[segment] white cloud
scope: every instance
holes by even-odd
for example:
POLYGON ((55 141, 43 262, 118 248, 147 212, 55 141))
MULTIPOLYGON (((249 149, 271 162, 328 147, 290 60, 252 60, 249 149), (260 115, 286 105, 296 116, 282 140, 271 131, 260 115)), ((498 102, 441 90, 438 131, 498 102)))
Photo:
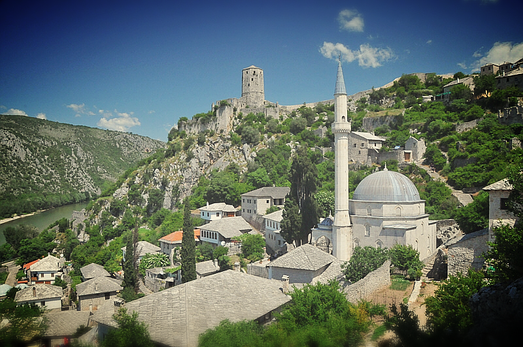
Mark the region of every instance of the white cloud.
POLYGON ((44 113, 38 113, 36 116, 37 119, 41 119, 46 120, 47 118, 46 119, 46 114, 44 113))
POLYGON ((345 9, 340 12, 338 16, 338 21, 340 25, 340 29, 345 30, 359 32, 363 32, 364 25, 364 21, 362 17, 358 11, 345 9))
POLYGON ((141 125, 137 117, 133 117, 133 112, 127 113, 121 113, 116 110, 113 112, 117 115, 113 116, 113 113, 102 110, 99 110, 99 113, 103 114, 103 117, 98 121, 97 125, 104 128, 117 131, 126 132, 132 127, 141 125))
POLYGON ((458 66, 463 69, 467 69, 467 66, 465 62, 460 62, 462 63, 457 63, 458 66))
POLYGON ((366 68, 371 67, 375 68, 381 66, 383 62, 390 60, 395 56, 393 52, 390 48, 378 48, 372 47, 368 44, 360 45, 359 50, 352 50, 340 43, 334 44, 330 42, 324 42, 323 46, 320 49, 321 54, 325 57, 331 59, 337 59, 341 54, 341 59, 349 63, 357 59, 359 66, 366 68))
POLYGON ((432 44, 432 40, 429 40, 425 43, 428 44, 430 44, 428 45, 432 44))
POLYGON ((14 109, 12 108, 3 113, 3 114, 8 115, 18 115, 27 116, 27 113, 24 111, 18 109, 14 109))
POLYGON ((477 50, 472 57, 480 58, 471 64, 472 71, 478 71, 480 67, 488 63, 501 64, 505 62, 515 62, 523 57, 523 42, 514 44, 511 42, 496 42, 490 50, 483 57, 477 50))
POLYGON ((81 104, 72 104, 66 105, 66 107, 71 109, 76 113, 75 117, 81 117, 82 115, 86 115, 91 116, 96 114, 86 108, 84 103, 81 104))

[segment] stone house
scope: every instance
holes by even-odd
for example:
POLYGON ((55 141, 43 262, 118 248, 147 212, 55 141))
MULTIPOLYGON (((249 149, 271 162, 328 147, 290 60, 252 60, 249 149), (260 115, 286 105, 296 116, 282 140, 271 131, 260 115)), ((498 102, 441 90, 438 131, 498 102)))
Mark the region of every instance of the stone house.
POLYGON ((203 207, 199 208, 200 213, 200 217, 207 222, 223 218, 230 217, 234 217, 240 214, 238 209, 231 205, 223 203, 217 203, 211 204, 207 203, 207 205, 203 207))
POLYGON ((423 157, 426 151, 426 145, 424 139, 419 140, 411 136, 405 143, 404 158, 404 162, 418 162, 423 160, 423 157))
POLYGON ((285 199, 286 195, 290 192, 290 187, 263 187, 241 195, 242 209, 242 217, 250 223, 257 215, 261 216, 266 214, 267 209, 275 206, 281 209, 284 207, 285 199))
MULTIPOLYGON (((245 320, 253 320, 262 324, 272 319, 272 314, 292 299, 282 292, 282 281, 273 281, 231 270, 222 272, 164 290, 125 304, 129 314, 138 312, 138 320, 145 323, 148 327, 151 339, 158 345, 173 347, 183 346, 194 347, 198 345, 198 337, 208 329, 213 329, 226 319, 234 323, 245 320)), ((106 311, 98 311, 91 318, 98 323, 99 341, 102 341, 104 336, 109 330, 118 327, 112 317, 114 309, 106 311)))
POLYGON ((379 151, 382 147, 386 139, 366 132, 349 132, 349 161, 357 163, 369 164, 377 160, 372 158, 378 158, 379 151))
POLYGON ((237 249, 240 244, 231 239, 246 233, 256 233, 251 225, 244 220, 243 217, 230 217, 228 218, 216 220, 204 225, 200 226, 201 231, 200 234, 200 241, 209 243, 214 247, 222 245, 229 247, 229 252, 233 252, 233 250, 237 249))
MULTIPOLYGON (((158 240, 160 245, 161 252, 165 254, 169 257, 171 264, 173 264, 174 252, 177 247, 181 247, 183 236, 183 231, 176 231, 163 237, 158 240)), ((200 237, 201 229, 194 229, 194 237, 197 244, 200 242, 200 237)))
MULTIPOLYGON (((142 258, 147 254, 153 254, 160 253, 161 249, 161 248, 153 244, 146 241, 139 241, 136 248, 136 252, 138 255, 138 264, 142 258)), ((122 247, 121 249, 123 252, 123 260, 125 260, 126 251, 126 247, 122 247)))
POLYGON ((176 285, 181 284, 181 268, 179 263, 176 264, 179 266, 173 267, 159 267, 148 269, 146 269, 146 274, 144 280, 145 285, 154 292, 157 292, 161 290, 170 288, 176 285), (168 271, 171 269, 176 271, 168 271))
POLYGON ((469 76, 461 79, 459 78, 447 84, 443 87, 443 101, 445 102, 449 102, 452 88, 456 86, 461 84, 466 86, 467 87, 472 91, 475 89, 473 76, 469 76))
POLYGON ((330 279, 335 278, 341 274, 341 263, 339 259, 329 254, 310 244, 305 244, 300 246, 271 262, 267 265, 268 271, 268 279, 283 280, 284 276, 288 276, 289 283, 315 283, 319 281, 324 283, 330 279))
POLYGON ((489 63, 481 67, 480 75, 482 76, 485 75, 496 75, 499 70, 499 65, 491 63, 489 63))
POLYGON ((480 270, 483 267, 484 259, 483 255, 488 249, 487 241, 489 232, 487 228, 479 231, 467 234, 449 242, 448 244, 448 258, 447 262, 448 266, 448 276, 454 276, 458 273, 466 274, 469 268, 476 270, 480 270))
POLYGON ((100 265, 95 263, 91 263, 81 268, 80 271, 82 275, 82 281, 86 281, 92 279, 96 277, 111 277, 111 275, 105 270, 103 266, 100 265))
POLYGON ((284 253, 287 249, 285 239, 281 235, 281 225, 283 210, 279 210, 263 216, 264 222, 264 228, 263 228, 265 236, 267 251, 269 253, 284 253))
POLYGON ((496 76, 496 89, 505 89, 512 86, 519 88, 521 90, 523 90, 523 67, 518 68, 504 73, 502 75, 496 76))
POLYGON ((33 304, 37 306, 44 307, 49 310, 54 309, 61 309, 61 299, 63 294, 63 290, 61 287, 49 284, 37 284, 27 287, 17 292, 15 296, 15 301, 19 304, 33 304))
POLYGON ((508 179, 504 179, 482 188, 489 193, 489 232, 488 241, 493 242, 495 241, 494 228, 503 224, 507 224, 513 227, 516 221, 516 217, 508 210, 507 205, 508 199, 513 187, 509 182, 508 179))
POLYGON ((196 268, 197 278, 200 278, 208 276, 216 273, 219 272, 220 268, 218 265, 217 261, 213 260, 207 260, 209 261, 200 262, 196 263, 196 268))
POLYGON ((46 312, 44 316, 46 320, 47 328, 44 333, 42 339, 45 346, 63 346, 70 345, 66 342, 71 340, 81 325, 88 327, 90 322, 90 313, 85 311, 84 312, 76 311, 63 311, 53 310, 55 311, 46 312))
POLYGON ((55 282, 55 278, 61 278, 62 274, 61 270, 64 263, 63 257, 60 259, 49 254, 48 256, 35 262, 29 266, 28 275, 27 275, 29 282, 28 284, 52 284, 55 282))
POLYGON ((122 290, 121 281, 108 277, 97 277, 81 283, 76 286, 76 290, 78 298, 78 311, 95 311, 102 305, 109 301, 114 301, 118 292, 122 290))

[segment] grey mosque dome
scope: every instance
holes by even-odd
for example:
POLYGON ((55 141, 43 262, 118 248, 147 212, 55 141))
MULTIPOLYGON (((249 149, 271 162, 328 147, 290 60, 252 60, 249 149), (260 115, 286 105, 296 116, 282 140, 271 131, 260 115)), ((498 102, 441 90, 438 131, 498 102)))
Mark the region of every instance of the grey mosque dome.
POLYGON ((400 173, 393 171, 389 171, 385 168, 384 170, 372 174, 363 179, 357 187, 354 192, 352 200, 391 202, 413 202, 420 201, 419 191, 408 177, 400 173))

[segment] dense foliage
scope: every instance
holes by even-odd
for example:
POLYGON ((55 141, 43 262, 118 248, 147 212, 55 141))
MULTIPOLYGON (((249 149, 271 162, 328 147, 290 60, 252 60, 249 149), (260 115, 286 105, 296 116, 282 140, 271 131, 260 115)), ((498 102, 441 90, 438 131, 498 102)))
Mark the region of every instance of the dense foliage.
POLYGON ((341 291, 337 282, 326 284, 318 283, 314 285, 307 285, 301 289, 295 289, 291 294, 292 300, 276 317, 276 322, 265 328, 252 321, 245 321, 234 323, 223 321, 216 328, 208 330, 200 336, 199 346, 298 346, 356 346, 362 341, 362 337, 370 325, 368 304, 363 303, 356 305, 349 303, 341 291))
POLYGON ((354 248, 352 256, 349 261, 341 265, 346 279, 354 283, 364 278, 366 275, 382 266, 384 262, 388 259, 388 253, 386 249, 367 246, 354 248))
POLYGON ((182 240, 181 259, 181 272, 183 284, 188 282, 196 279, 196 261, 194 231, 190 216, 190 206, 187 198, 184 205, 183 232, 182 240))
POLYGON ((110 329, 101 342, 101 347, 151 347, 155 346, 150 337, 146 324, 138 320, 138 313, 134 312, 130 315, 127 312, 127 308, 120 308, 118 312, 113 315, 113 318, 116 322, 119 328, 115 329, 110 329))

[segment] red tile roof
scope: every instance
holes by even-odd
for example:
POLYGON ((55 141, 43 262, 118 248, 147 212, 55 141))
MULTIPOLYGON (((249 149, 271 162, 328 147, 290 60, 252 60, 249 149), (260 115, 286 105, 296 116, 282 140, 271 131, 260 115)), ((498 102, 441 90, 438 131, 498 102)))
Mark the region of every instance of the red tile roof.
POLYGON ((25 270, 29 270, 30 266, 31 266, 39 261, 41 259, 37 259, 33 261, 25 264, 23 265, 23 269, 25 270))
MULTIPOLYGON (((176 231, 172 233, 165 236, 159 239, 161 240, 172 243, 181 243, 183 236, 183 231, 176 231)), ((200 236, 200 229, 195 229, 194 232, 194 236, 196 241, 198 241, 200 236)))

